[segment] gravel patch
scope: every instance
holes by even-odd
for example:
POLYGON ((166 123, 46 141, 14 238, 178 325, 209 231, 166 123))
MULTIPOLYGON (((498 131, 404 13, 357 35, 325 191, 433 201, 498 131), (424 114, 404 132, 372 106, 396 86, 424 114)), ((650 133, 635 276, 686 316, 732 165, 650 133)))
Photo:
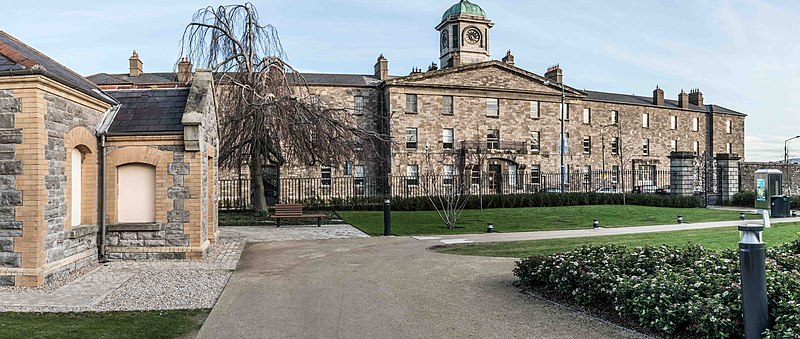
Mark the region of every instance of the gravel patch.
POLYGON ((98 311, 126 311, 212 308, 225 286, 232 273, 231 271, 219 270, 151 270, 138 273, 93 308, 98 311))
POLYGON ((102 266, 103 264, 95 263, 69 273, 68 275, 64 275, 54 279, 49 283, 47 285, 35 287, 13 286, 0 286, 0 294, 4 293, 27 294, 48 294, 64 286, 89 273, 102 266))

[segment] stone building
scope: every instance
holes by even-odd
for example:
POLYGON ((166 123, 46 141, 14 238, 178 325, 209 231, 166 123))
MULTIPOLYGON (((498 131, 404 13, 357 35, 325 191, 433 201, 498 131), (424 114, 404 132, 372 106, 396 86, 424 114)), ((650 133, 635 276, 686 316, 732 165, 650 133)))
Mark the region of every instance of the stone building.
POLYGON ((211 72, 198 72, 195 80, 169 92, 154 90, 104 92, 88 80, 4 32, 0 32, 0 219, 0 285, 36 286, 97 261, 102 254, 109 258, 197 258, 203 256, 216 236, 215 188, 217 135, 211 72), (161 112, 150 106, 151 102, 163 103, 164 96, 171 98, 161 112))
MULTIPOLYGON (((509 51, 499 60, 493 60, 490 55, 491 29, 495 24, 477 4, 462 0, 447 9, 435 28, 439 35, 439 65, 433 64, 426 71, 416 68, 406 76, 390 76, 388 59, 380 55, 371 74, 303 74, 312 92, 329 104, 350 110, 364 128, 375 129, 388 134, 393 141, 389 154, 375 154, 365 159, 354 159, 337 168, 292 164, 281 169, 282 177, 322 178, 305 195, 312 196, 326 192, 331 177, 350 177, 356 184, 365 178, 387 175, 415 177, 423 174, 458 175, 485 174, 536 190, 544 188, 544 173, 558 173, 560 169, 561 103, 564 98, 565 166, 568 173, 589 173, 604 169, 608 171, 607 184, 617 186, 620 171, 637 170, 628 186, 654 184, 655 172, 667 172, 670 168, 669 154, 674 151, 689 152, 696 157, 691 163, 712 167, 718 154, 737 154, 726 158, 743 158, 745 114, 717 105, 706 103, 700 89, 682 90, 668 98, 664 91, 656 86, 651 97, 578 89, 565 84, 564 70, 558 65, 548 68, 543 75, 516 67, 514 55, 509 51), (474 153, 482 153, 486 161, 474 161, 474 153), (436 168, 424 165, 435 157, 436 168)), ((99 74, 89 78, 100 86, 172 86, 178 76, 173 73, 144 73, 137 76, 130 74, 99 74)))

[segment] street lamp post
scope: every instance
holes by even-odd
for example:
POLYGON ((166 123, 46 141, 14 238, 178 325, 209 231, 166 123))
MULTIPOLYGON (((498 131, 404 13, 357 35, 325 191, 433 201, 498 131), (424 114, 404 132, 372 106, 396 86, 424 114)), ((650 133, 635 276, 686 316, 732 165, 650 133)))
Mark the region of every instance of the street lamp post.
POLYGON ((565 191, 565 177, 566 173, 565 162, 565 151, 566 147, 565 142, 565 127, 564 123, 565 113, 565 86, 563 81, 559 82, 551 81, 546 81, 545 84, 548 85, 559 85, 561 88, 561 106, 560 113, 561 111, 560 124, 560 151, 559 149, 560 157, 560 189, 562 193, 565 191))
POLYGON ((800 135, 799 135, 797 136, 796 136, 786 140, 785 142, 784 153, 784 164, 788 164, 788 142, 792 140, 800 138, 800 135))
MULTIPOLYGON (((789 172, 788 151, 788 142, 792 140, 800 138, 800 135, 790 138, 785 141, 784 154, 784 164, 786 171, 787 175, 789 172)), ((789 194, 791 195, 791 189, 793 186, 793 182, 791 182, 790 182, 789 194)), ((793 177, 794 176, 789 176, 790 180, 791 181, 792 181, 793 177)))

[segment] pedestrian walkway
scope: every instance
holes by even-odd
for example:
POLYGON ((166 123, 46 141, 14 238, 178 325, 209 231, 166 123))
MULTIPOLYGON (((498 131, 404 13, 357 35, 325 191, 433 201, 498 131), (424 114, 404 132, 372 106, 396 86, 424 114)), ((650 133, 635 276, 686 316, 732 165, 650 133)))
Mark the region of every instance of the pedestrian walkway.
POLYGON ((237 268, 199 333, 198 338, 534 338, 641 338, 639 334, 583 314, 522 293, 512 285, 516 279, 512 274, 515 259, 445 255, 424 250, 429 244, 406 237, 373 237, 361 239, 257 243, 248 243, 237 268))
MULTIPOLYGON (((418 240, 425 241, 436 241, 447 244, 478 242, 501 242, 554 239, 616 235, 684 230, 703 229, 709 228, 730 227, 756 223, 761 224, 762 220, 730 221, 676 224, 664 225, 608 228, 573 230, 547 231, 503 233, 467 234, 457 235, 449 235, 418 237, 412 237, 418 240)), ((800 222, 800 218, 774 218, 770 220, 773 225, 783 223, 800 222)))

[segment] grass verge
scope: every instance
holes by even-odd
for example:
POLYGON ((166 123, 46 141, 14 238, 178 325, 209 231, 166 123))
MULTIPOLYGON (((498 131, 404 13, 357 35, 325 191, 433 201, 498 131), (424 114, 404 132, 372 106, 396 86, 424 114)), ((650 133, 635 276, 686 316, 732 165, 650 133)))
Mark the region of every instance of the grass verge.
MULTIPOLYGON (((435 252, 451 254, 485 256, 522 258, 537 255, 547 255, 570 251, 584 245, 621 245, 631 247, 654 245, 684 245, 688 243, 698 244, 708 249, 716 250, 737 248, 739 240, 739 233, 737 229, 732 227, 706 229, 645 233, 622 235, 590 237, 526 241, 510 242, 484 243, 460 245, 439 246, 432 248, 435 252)), ((768 247, 772 247, 791 242, 798 238, 800 230, 800 223, 788 223, 786 224, 773 224, 773 227, 764 231, 764 240, 768 247)))
POLYGON ((0 337, 5 338, 177 338, 193 338, 204 322, 210 310, 205 309, 179 310, 168 311, 81 313, 0 313, 0 337))
MULTIPOLYGON (((598 218, 603 227, 618 227, 668 224, 675 223, 678 215, 682 215, 686 223, 734 220, 739 218, 738 212, 696 208, 670 208, 641 206, 596 205, 590 206, 541 207, 531 208, 513 208, 474 210, 465 210, 460 218, 456 229, 447 229, 435 211, 404 211, 392 212, 392 230, 395 235, 428 235, 482 233, 486 231, 486 224, 492 222, 496 232, 513 232, 578 229, 590 228, 594 218, 598 218)), ((371 235, 383 235, 383 212, 367 211, 339 211, 338 214, 348 223, 371 235)), ((756 214, 747 218, 759 218, 756 214)))

